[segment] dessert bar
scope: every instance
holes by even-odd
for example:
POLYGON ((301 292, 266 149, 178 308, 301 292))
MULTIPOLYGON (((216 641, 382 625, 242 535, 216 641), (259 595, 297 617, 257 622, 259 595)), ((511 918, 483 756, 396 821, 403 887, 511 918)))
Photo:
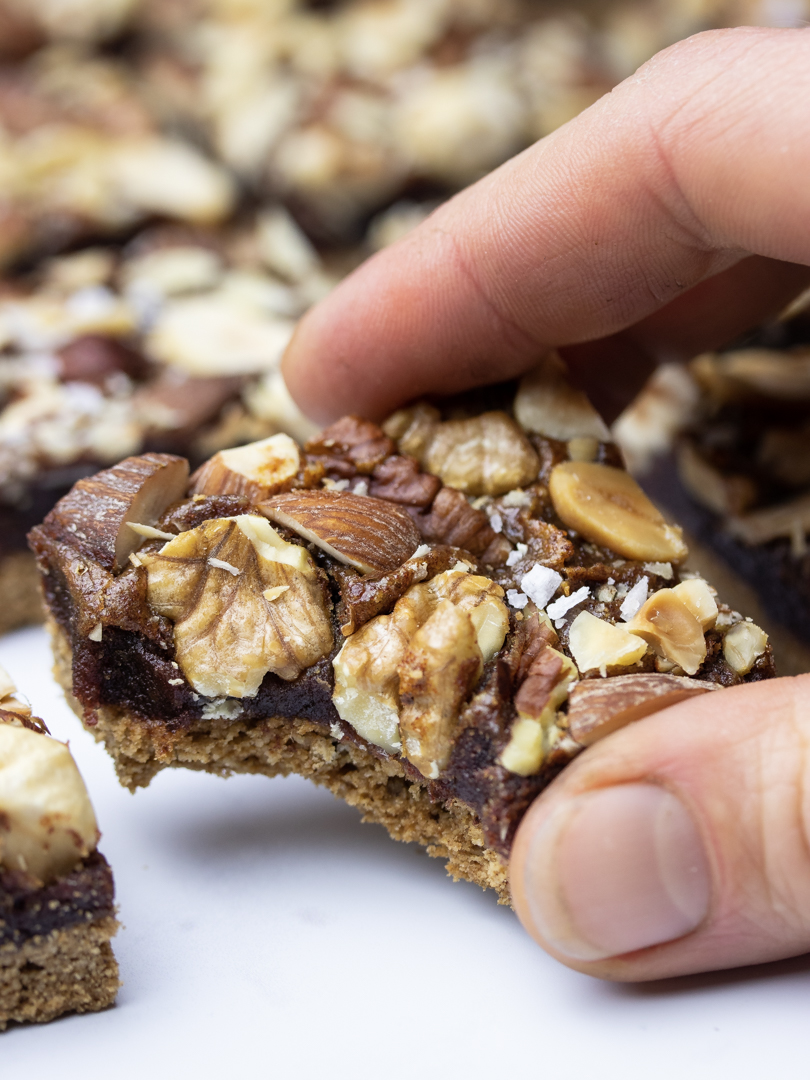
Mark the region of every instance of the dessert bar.
POLYGON ((11 1022, 45 1022, 65 1013, 96 1011, 113 1004, 119 986, 118 967, 109 942, 117 931, 112 873, 104 857, 96 849, 99 836, 95 816, 83 782, 67 746, 50 737, 45 726, 17 696, 8 675, 0 669, 0 1031, 11 1022))
POLYGON ((532 800, 583 747, 632 721, 684 698, 775 675, 771 648, 762 629, 721 603, 707 582, 683 569, 688 552, 679 529, 665 520, 623 468, 606 429, 583 395, 567 386, 559 361, 551 354, 499 408, 480 412, 467 400, 441 408, 424 402, 392 415, 382 427, 354 416, 342 419, 300 447, 285 434, 216 454, 191 475, 184 457, 165 454, 138 455, 75 485, 29 537, 40 567, 60 680, 79 716, 113 756, 121 782, 134 790, 168 765, 216 772, 299 773, 325 785, 402 840, 416 840, 447 861, 450 873, 494 888, 508 900, 507 861, 516 826, 532 800))
POLYGON ((0 291, 0 596, 0 632, 41 617, 35 571, 24 537, 76 480, 141 450, 169 450, 200 462, 220 448, 285 430, 305 436, 314 429, 297 413, 276 368, 297 316, 336 281, 284 210, 269 208, 239 229, 202 232, 168 227, 144 231, 124 247, 89 247, 45 262, 28 275, 6 280, 0 291))

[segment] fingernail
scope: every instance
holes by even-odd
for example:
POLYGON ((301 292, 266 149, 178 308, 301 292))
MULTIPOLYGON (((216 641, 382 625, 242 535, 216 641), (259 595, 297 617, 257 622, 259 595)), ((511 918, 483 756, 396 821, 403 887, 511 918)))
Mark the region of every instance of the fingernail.
POLYGON ((546 941, 563 954, 581 960, 605 959, 676 939, 694 930, 707 915, 710 896, 710 871, 704 847, 692 817, 681 802, 668 791, 655 785, 638 783, 607 788, 570 799, 545 821, 529 844, 525 883, 526 900, 536 926, 546 941))

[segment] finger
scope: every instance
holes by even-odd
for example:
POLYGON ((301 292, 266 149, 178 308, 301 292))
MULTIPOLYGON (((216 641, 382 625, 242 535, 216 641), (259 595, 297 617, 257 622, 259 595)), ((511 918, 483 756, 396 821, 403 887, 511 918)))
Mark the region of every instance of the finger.
POLYGON ((367 262, 303 319, 284 359, 289 388, 305 410, 323 420, 350 409, 378 416, 415 395, 447 392, 509 377, 531 366, 543 347, 603 338, 638 322, 681 294, 752 253, 787 262, 810 264, 810 115, 804 106, 810 89, 810 30, 776 31, 747 28, 700 35, 665 52, 583 114, 440 208, 406 239, 367 262))
POLYGON ((656 363, 688 359, 701 352, 719 348, 744 332, 777 315, 810 284, 810 267, 753 256, 742 260, 730 269, 703 282, 629 329, 611 337, 561 349, 573 380, 600 410, 608 423, 612 423, 643 387, 656 363))
POLYGON ((751 964, 797 955, 810 950, 810 675, 724 690, 674 707, 622 730, 583 753, 532 806, 519 828, 511 859, 510 877, 516 910, 527 931, 551 954, 575 969, 615 980, 645 980, 751 964))

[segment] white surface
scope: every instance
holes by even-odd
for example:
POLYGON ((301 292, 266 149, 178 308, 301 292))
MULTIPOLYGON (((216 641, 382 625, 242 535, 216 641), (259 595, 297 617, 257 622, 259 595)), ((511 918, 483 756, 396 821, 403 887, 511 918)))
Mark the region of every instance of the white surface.
POLYGON ((90 789, 104 836, 100 847, 113 865, 124 929, 114 943, 125 983, 115 1008, 102 1014, 71 1017, 46 1025, 11 1029, 0 1037, 0 1076, 94 1080, 160 1077, 388 1078, 457 1077, 548 1077, 554 1080, 713 1077, 804 1076, 810 959, 750 971, 633 988, 601 983, 557 966, 523 934, 513 914, 476 888, 447 880, 441 863, 387 838, 381 827, 361 825, 358 813, 302 780, 237 777, 226 779, 168 770, 133 797, 117 785, 109 758, 71 715, 49 673, 50 659, 42 630, 19 632, 0 641, 0 658, 58 738, 68 739, 90 789))

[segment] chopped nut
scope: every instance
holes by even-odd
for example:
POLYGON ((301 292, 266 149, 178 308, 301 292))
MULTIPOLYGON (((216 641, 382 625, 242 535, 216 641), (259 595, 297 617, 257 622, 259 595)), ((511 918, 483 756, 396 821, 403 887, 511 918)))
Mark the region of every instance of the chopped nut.
POLYGON ((288 489, 300 469, 301 459, 298 446, 287 434, 277 434, 263 440, 217 453, 191 477, 189 492, 210 495, 231 495, 244 496, 256 504, 274 494, 288 489))
POLYGON ((148 577, 148 601, 155 612, 175 622, 174 637, 177 663, 194 690, 208 697, 254 697, 267 671, 291 681, 331 650, 333 637, 323 589, 310 555, 303 547, 283 541, 264 518, 254 515, 242 515, 232 519, 213 519, 176 537, 155 554, 141 555, 148 577), (264 592, 286 586, 271 602, 264 592))
MULTIPOLYGON (((628 625, 629 631, 645 640, 658 655, 676 664, 689 675, 694 675, 705 660, 707 651, 701 619, 694 611, 695 595, 687 593, 677 594, 674 589, 662 589, 652 595, 628 625)), ((704 609, 700 617, 709 617, 704 609)))
POLYGON ((459 709, 469 690, 481 672, 481 652, 477 645, 475 629, 469 616, 448 600, 444 600, 414 635, 399 667, 399 682, 401 706, 400 721, 404 755, 428 778, 436 779, 449 758, 459 709))
POLYGON ((343 458, 352 470, 346 475, 351 476, 356 472, 370 474, 391 455, 394 449, 394 444, 379 427, 371 422, 355 416, 345 416, 306 442, 305 450, 311 455, 327 455, 330 459, 343 458))
POLYGON ((569 687, 578 677, 577 669, 569 658, 547 645, 540 652, 529 667, 528 674, 515 696, 515 707, 521 716, 537 719, 548 709, 557 710, 568 695, 569 687))
POLYGON ((621 618, 628 623, 638 612, 648 598, 648 592, 649 582, 648 578, 644 577, 639 580, 627 594, 620 607, 621 618))
POLYGON ((675 562, 681 562, 688 553, 679 528, 666 524, 663 517, 642 491, 634 479, 622 470, 594 462, 565 462, 553 468, 549 482, 549 490, 555 510, 567 527, 575 530, 591 541, 605 546, 629 559, 675 562))
POLYGON ((694 578, 683 581, 671 590, 689 609, 699 621, 704 631, 713 628, 717 620, 718 610, 714 592, 702 578, 694 578))
POLYGON ((26 872, 42 883, 47 883, 70 871, 77 862, 95 849, 99 836, 94 813, 83 781, 66 745, 36 731, 3 723, 0 727, 0 805, 3 825, 0 831, 0 865, 9 870, 26 872))
POLYGON ((334 704, 340 716, 367 740, 393 753, 403 742, 404 752, 426 776, 436 776, 450 754, 458 709, 484 666, 501 649, 510 622, 502 599, 503 590, 489 579, 454 569, 435 576, 429 583, 413 585, 395 605, 391 615, 378 615, 349 637, 333 663, 335 674, 334 704))
POLYGON ((635 721, 678 702, 719 688, 717 684, 698 681, 672 675, 644 673, 613 677, 605 680, 587 680, 579 682, 570 692, 567 717, 571 737, 581 744, 586 746, 635 721))
POLYGON ((764 654, 768 644, 768 636, 762 629, 752 622, 743 621, 730 628, 723 639, 723 650, 726 661, 734 672, 741 676, 748 674, 759 657, 764 654))
MULTIPOLYGON (((556 353, 549 353, 537 367, 522 379, 514 404, 515 415, 522 428, 528 431, 565 442, 580 440, 574 450, 584 452, 586 448, 585 440, 610 441, 611 437, 609 430, 584 393, 573 388, 567 381, 565 366, 556 353)), ((592 460, 592 457, 575 458, 569 447, 570 456, 575 460, 592 460)), ((591 442, 587 444, 590 451, 593 446, 591 442)))
POLYGON ((531 483, 537 478, 540 463, 536 453, 522 431, 507 414, 495 410, 469 419, 440 422, 437 412, 423 405, 392 416, 386 426, 385 431, 402 431, 398 444, 401 453, 412 455, 430 473, 441 478, 444 483, 468 495, 498 496, 531 483))
POLYGON ((420 543, 420 534, 409 515, 399 507, 383 500, 341 492, 322 490, 311 490, 278 495, 261 504, 260 509, 265 516, 297 533, 317 545, 340 562, 354 567, 364 573, 378 573, 394 570, 412 556, 420 543))
POLYGON ((678 448, 677 461, 679 477, 684 486, 698 503, 717 513, 724 514, 739 514, 745 511, 756 501, 758 494, 757 485, 750 477, 739 475, 725 475, 711 465, 700 454, 691 441, 683 440, 678 448))
POLYGON ((805 535, 810 532, 810 495, 805 494, 789 502, 760 510, 728 520, 727 527, 730 534, 747 544, 753 546, 767 543, 772 540, 783 537, 792 539, 796 534, 805 535))
POLYGON ((47 517, 48 525, 62 530, 67 541, 79 537, 90 554, 107 570, 120 571, 127 563, 130 555, 140 547, 144 537, 131 527, 129 522, 153 526, 169 506, 183 497, 188 482, 188 464, 185 459, 163 454, 147 454, 128 458, 112 468, 80 481, 47 517))
POLYGON ((588 612, 582 612, 576 617, 569 630, 569 647, 580 671, 584 673, 593 670, 599 670, 604 676, 607 668, 617 666, 626 667, 634 664, 642 658, 647 650, 646 644, 624 627, 612 624, 595 616, 588 612))
POLYGON ((369 493, 375 497, 410 506, 425 508, 431 504, 442 485, 439 478, 421 471, 415 459, 398 455, 392 455, 375 468, 369 493))
POLYGON ((495 566, 505 562, 511 550, 511 544, 494 532, 485 511, 473 509, 461 492, 449 487, 443 487, 437 494, 429 511, 414 518, 423 538, 427 541, 462 548, 480 557, 495 566))

